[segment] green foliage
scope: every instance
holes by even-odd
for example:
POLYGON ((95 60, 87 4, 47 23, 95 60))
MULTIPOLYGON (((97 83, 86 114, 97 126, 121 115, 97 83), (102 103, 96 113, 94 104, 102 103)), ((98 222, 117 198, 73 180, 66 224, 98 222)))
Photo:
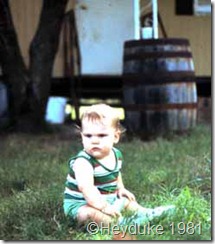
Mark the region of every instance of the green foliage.
MULTIPOLYGON (((164 229, 163 234, 156 233, 147 228, 148 233, 136 233, 135 237, 139 240, 211 240, 211 129, 200 124, 188 135, 159 138, 153 141, 145 142, 136 138, 130 141, 122 140, 118 146, 124 154, 123 177, 125 186, 135 194, 138 201, 145 207, 152 207, 173 204, 177 207, 174 214, 161 219, 156 219, 150 224, 156 227, 160 225, 164 229)), ((72 135, 71 140, 66 139, 55 133, 43 135, 33 136, 21 134, 6 136, 1 140, 0 157, 0 236, 3 240, 111 240, 113 235, 101 233, 91 235, 84 229, 79 227, 64 216, 62 206, 64 183, 67 171, 67 162, 70 156, 77 152, 81 146, 80 141, 72 135)))

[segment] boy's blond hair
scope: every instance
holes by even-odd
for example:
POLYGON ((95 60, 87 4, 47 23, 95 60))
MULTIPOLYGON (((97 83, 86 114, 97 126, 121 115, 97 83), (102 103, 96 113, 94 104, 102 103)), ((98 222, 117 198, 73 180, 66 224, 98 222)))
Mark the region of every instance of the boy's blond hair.
POLYGON ((104 120, 109 121, 110 121, 111 126, 117 130, 120 130, 120 132, 124 132, 124 128, 121 126, 119 116, 114 109, 110 106, 106 104, 101 103, 99 104, 95 104, 91 106, 87 109, 84 112, 81 117, 81 122, 86 121, 97 122, 101 122, 102 124, 104 120))

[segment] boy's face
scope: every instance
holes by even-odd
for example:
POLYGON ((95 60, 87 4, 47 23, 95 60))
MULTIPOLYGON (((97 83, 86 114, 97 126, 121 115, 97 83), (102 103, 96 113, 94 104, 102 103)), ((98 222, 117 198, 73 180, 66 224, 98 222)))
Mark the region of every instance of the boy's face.
POLYGON ((83 146, 86 152, 94 157, 98 159, 100 159, 104 158, 109 155, 114 144, 118 142, 119 141, 120 133, 116 129, 111 126, 111 122, 109 121, 104 121, 104 123, 98 122, 100 121, 94 122, 84 120, 82 123, 82 134, 81 132, 83 146))

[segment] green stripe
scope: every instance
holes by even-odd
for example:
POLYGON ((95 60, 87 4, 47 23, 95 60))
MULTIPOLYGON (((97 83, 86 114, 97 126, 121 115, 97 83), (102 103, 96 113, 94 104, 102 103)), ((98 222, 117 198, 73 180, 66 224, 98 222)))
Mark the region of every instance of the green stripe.
POLYGON ((99 191, 107 193, 112 193, 116 191, 117 190, 117 186, 108 186, 106 187, 99 188, 98 187, 99 191))
POLYGON ((69 173, 69 175, 73 178, 75 178, 75 174, 73 170, 70 168, 69 173))
POLYGON ((119 172, 115 172, 111 173, 105 176, 96 176, 95 179, 95 184, 97 184, 108 183, 108 182, 116 180, 118 176, 119 172))
POLYGON ((74 196, 72 196, 67 193, 64 193, 64 199, 68 199, 81 200, 86 200, 84 198, 80 197, 81 198, 74 196))
POLYGON ((70 182, 66 182, 66 188, 67 186, 70 190, 74 190, 80 192, 76 184, 70 182))

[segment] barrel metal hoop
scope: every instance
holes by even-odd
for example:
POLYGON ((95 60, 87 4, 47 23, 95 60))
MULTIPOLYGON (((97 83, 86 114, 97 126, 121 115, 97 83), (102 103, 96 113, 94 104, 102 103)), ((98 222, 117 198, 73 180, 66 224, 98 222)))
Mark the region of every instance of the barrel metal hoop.
POLYGON ((190 44, 189 40, 187 39, 168 38, 167 39, 163 38, 164 39, 160 38, 162 39, 155 39, 131 40, 125 41, 124 46, 127 47, 134 47, 148 45, 164 45, 168 44, 179 45, 184 45, 189 46, 190 44))
POLYGON ((123 56, 124 61, 129 61, 142 60, 150 58, 154 59, 163 58, 192 58, 192 53, 190 52, 155 52, 138 52, 140 53, 132 54, 127 54, 123 56))
POLYGON ((149 110, 158 111, 163 111, 175 109, 179 110, 186 109, 197 109, 197 103, 185 103, 181 104, 177 103, 173 103, 171 104, 124 104, 123 107, 125 109, 128 111, 145 111, 149 110))

